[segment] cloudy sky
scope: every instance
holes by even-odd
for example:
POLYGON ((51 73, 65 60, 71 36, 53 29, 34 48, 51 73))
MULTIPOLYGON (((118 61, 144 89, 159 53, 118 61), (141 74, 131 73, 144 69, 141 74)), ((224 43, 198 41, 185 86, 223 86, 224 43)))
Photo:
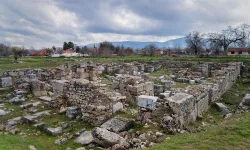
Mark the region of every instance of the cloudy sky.
POLYGON ((84 45, 95 42, 108 41, 165 41, 183 36, 189 32, 195 30, 203 32, 218 31, 230 25, 235 26, 244 23, 250 24, 250 17, 249 12, 250 4, 250 0, 0 0, 0 42, 7 42, 13 45, 19 45, 27 47, 32 46, 36 48, 56 46, 62 46, 64 41, 72 41, 79 45, 84 45))

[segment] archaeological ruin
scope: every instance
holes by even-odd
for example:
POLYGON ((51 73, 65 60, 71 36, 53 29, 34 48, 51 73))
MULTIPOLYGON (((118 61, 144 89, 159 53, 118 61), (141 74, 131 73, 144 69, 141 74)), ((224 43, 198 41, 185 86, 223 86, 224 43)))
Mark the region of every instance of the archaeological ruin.
MULTIPOLYGON (((162 61, 102 63, 86 62, 74 63, 68 62, 61 66, 51 69, 17 69, 7 71, 1 74, 0 83, 1 90, 12 89, 3 95, 3 99, 12 105, 20 106, 22 112, 20 116, 16 116, 7 120, 3 123, 4 127, 2 131, 18 133, 17 127, 20 123, 29 126, 34 126, 38 130, 52 136, 60 136, 55 142, 55 144, 62 144, 70 140, 92 149, 99 147, 110 149, 132 149, 149 147, 161 141, 165 134, 173 134, 185 132, 189 132, 188 126, 202 116, 210 107, 215 102, 225 115, 231 112, 223 104, 216 102, 223 94, 231 88, 236 81, 242 74, 243 63, 239 62, 231 62, 225 63, 160 60, 162 61), (56 114, 66 117, 71 121, 79 122, 88 124, 92 127, 90 130, 82 129, 78 134, 74 134, 69 130, 67 125, 60 123, 55 125, 47 124, 45 118, 56 114), (156 132, 152 131, 146 132, 133 130, 134 124, 138 124, 145 128, 156 127, 160 130, 156 132)), ((2 105, 0 113, 1 116, 9 115, 16 110, 4 110, 2 105)), ((242 108, 245 103, 250 103, 248 94, 242 103, 242 108)))

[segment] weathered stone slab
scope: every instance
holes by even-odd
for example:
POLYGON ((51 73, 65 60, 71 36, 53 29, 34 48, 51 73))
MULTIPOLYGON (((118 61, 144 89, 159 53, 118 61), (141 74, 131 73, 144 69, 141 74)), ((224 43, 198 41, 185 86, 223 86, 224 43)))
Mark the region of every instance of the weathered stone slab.
POLYGON ((51 102, 52 100, 52 98, 47 96, 41 96, 43 97, 39 97, 39 99, 47 102, 51 102))
POLYGON ((58 127, 54 128, 47 128, 46 127, 45 132, 51 135, 57 135, 62 134, 62 131, 63 133, 62 127, 58 127))
POLYGON ((103 124, 102 123, 101 128, 104 128, 110 131, 117 133, 129 130, 133 125, 133 120, 125 119, 127 118, 118 117, 114 117, 103 124))
POLYGON ((137 102, 137 106, 144 108, 151 109, 149 110, 154 110, 156 105, 156 103, 158 99, 158 97, 153 96, 141 95, 139 97, 138 95, 137 102))
POLYGON ((71 119, 77 118, 76 117, 79 113, 79 109, 76 107, 68 107, 66 111, 66 116, 71 119))
POLYGON ((92 135, 91 131, 86 131, 84 132, 78 137, 74 140, 74 142, 84 145, 86 145, 91 143, 95 140, 94 139, 92 135))
POLYGON ((129 145, 124 138, 117 134, 113 132, 111 132, 107 130, 102 128, 97 127, 92 130, 92 134, 94 138, 94 142, 95 142, 100 145, 106 148, 110 147, 116 144, 120 144, 125 146, 123 147, 128 147, 129 145))
POLYGON ((113 107, 113 113, 114 113, 122 109, 123 109, 123 104, 120 102, 118 102, 114 104, 113 107))
POLYGON ((3 116, 7 115, 6 114, 6 112, 4 110, 0 109, 0 117, 3 116))
POLYGON ((169 105, 175 113, 177 116, 176 118, 177 120, 180 124, 182 126, 191 122, 195 121, 197 116, 197 108, 195 104, 195 100, 194 96, 186 93, 178 93, 166 99, 167 100, 169 105))
POLYGON ((249 105, 250 105, 250 94, 246 94, 246 96, 244 98, 244 104, 249 105))
POLYGON ((0 87, 6 88, 4 87, 11 87, 12 85, 12 78, 10 77, 2 77, 4 78, 0 78, 0 87))
POLYGON ((231 113, 230 112, 227 106, 226 106, 222 103, 215 103, 217 107, 218 111, 219 111, 224 115, 229 114, 227 113, 231 113))

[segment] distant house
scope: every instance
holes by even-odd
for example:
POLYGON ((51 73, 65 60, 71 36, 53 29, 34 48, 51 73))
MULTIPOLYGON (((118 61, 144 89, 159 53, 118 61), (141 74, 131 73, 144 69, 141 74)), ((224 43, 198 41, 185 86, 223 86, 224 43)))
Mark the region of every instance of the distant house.
POLYGON ((164 50, 162 49, 157 49, 156 51, 155 49, 155 54, 162 55, 160 54, 164 54, 164 50))
POLYGON ((79 53, 77 53, 71 48, 67 49, 66 49, 61 56, 68 57, 79 57, 83 55, 79 53))
POLYGON ((40 50, 39 55, 40 56, 46 56, 47 53, 45 49, 44 50, 40 50))
POLYGON ((228 55, 231 56, 250 56, 250 48, 228 48, 228 55))

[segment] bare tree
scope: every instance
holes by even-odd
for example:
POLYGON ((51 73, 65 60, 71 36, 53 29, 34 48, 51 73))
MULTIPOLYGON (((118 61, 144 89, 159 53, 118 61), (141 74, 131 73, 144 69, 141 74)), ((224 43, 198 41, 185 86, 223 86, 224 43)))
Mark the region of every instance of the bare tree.
POLYGON ((186 41, 187 45, 190 49, 194 50, 195 55, 201 54, 201 51, 204 45, 205 45, 204 36, 204 35, 197 31, 193 31, 195 32, 189 33, 186 37, 186 41))
POLYGON ((232 44, 233 44, 237 45, 241 47, 245 47, 247 38, 249 37, 249 25, 245 24, 243 24, 239 26, 235 28, 234 28, 230 26, 225 30, 221 30, 223 31, 220 33, 210 33, 208 36, 211 44, 212 43, 213 43, 217 45, 216 47, 222 47, 225 53, 227 53, 228 47, 232 44))

